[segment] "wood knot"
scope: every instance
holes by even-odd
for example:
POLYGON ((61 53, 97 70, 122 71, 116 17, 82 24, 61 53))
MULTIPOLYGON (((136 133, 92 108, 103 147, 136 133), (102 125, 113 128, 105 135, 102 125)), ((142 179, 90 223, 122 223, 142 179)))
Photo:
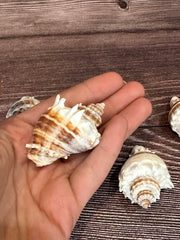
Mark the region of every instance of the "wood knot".
POLYGON ((124 10, 128 10, 129 8, 128 0, 118 0, 118 4, 120 7, 120 8, 124 10))

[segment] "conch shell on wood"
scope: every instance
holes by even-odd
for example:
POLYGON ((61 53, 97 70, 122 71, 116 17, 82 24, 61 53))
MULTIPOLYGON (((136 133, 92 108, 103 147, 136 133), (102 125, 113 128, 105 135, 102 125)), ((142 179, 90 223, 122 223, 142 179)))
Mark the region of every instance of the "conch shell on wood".
POLYGON ((171 182, 169 173, 166 165, 164 161, 154 153, 148 149, 141 146, 135 146, 133 149, 131 154, 129 158, 125 163, 122 168, 119 175, 119 190, 124 193, 125 197, 128 197, 132 203, 137 203, 141 206, 146 209, 150 206, 151 203, 156 202, 156 199, 160 199, 160 190, 163 188, 173 188, 173 183, 171 182))
POLYGON ((99 143, 101 135, 96 128, 101 125, 101 117, 105 104, 103 103, 91 104, 87 106, 81 105, 83 104, 78 104, 71 108, 65 106, 64 104, 67 99, 63 98, 60 99, 60 95, 57 95, 53 106, 49 108, 47 112, 41 116, 33 132, 33 136, 32 143, 25 145, 28 149, 28 158, 35 162, 37 166, 43 166, 48 165, 60 158, 66 159, 72 154, 77 153, 84 152, 93 148, 99 143))
POLYGON ((175 96, 171 98, 170 105, 171 109, 169 113, 168 120, 170 124, 173 131, 177 133, 180 138, 180 98, 175 96))
POLYGON ((12 116, 14 116, 25 111, 30 108, 38 104, 39 103, 41 102, 33 97, 29 96, 25 96, 23 97, 19 100, 12 104, 12 105, 8 111, 6 115, 6 118, 8 118, 12 116))

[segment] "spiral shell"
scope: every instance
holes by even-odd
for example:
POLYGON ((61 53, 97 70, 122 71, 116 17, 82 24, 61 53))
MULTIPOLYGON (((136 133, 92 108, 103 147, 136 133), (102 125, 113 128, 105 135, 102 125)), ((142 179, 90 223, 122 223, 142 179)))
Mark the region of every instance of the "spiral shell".
POLYGON ((57 95, 56 99, 53 106, 49 108, 47 112, 41 116, 33 132, 33 138, 32 143, 25 145, 28 149, 28 158, 35 162, 37 166, 43 166, 48 165, 60 158, 66 159, 72 154, 77 153, 84 152, 93 148, 99 143, 101 135, 96 128, 101 124, 101 117, 105 105, 104 103, 92 104, 85 106, 81 104, 78 104, 71 108, 65 106, 64 104, 67 99, 63 98, 60 99, 60 95, 57 95))
POLYGON ((38 104, 39 103, 41 102, 33 97, 27 96, 25 96, 23 97, 19 100, 12 104, 12 105, 8 111, 6 115, 6 118, 8 118, 12 116, 14 116, 38 104))
POLYGON ((167 167, 163 160, 154 153, 148 149, 141 146, 135 146, 133 149, 131 154, 129 158, 125 163, 122 168, 119 174, 119 189, 124 195, 130 199, 132 203, 137 203, 144 208, 148 208, 152 202, 156 202, 156 199, 160 199, 160 190, 163 188, 173 188, 173 183, 171 182, 167 167))
POLYGON ((180 138, 180 98, 175 96, 171 98, 170 105, 171 109, 169 113, 168 120, 170 124, 173 131, 177 133, 180 138))

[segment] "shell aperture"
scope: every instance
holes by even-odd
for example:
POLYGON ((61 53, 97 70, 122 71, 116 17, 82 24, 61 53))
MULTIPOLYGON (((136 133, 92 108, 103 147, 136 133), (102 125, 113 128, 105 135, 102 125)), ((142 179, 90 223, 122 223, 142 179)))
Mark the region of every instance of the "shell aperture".
POLYGON ((101 136, 96 127, 101 124, 101 117, 105 105, 104 103, 92 104, 85 106, 81 104, 77 104, 71 108, 64 105, 66 100, 65 98, 60 98, 60 95, 57 95, 53 106, 49 108, 47 112, 41 116, 37 123, 36 127, 34 128, 33 135, 32 143, 25 145, 28 149, 28 158, 34 162, 35 162, 37 166, 43 166, 48 165, 60 158, 66 159, 72 154, 77 153, 84 152, 93 148, 99 143, 101 136))
POLYGON ((137 203, 144 208, 148 208, 151 204, 151 203, 156 202, 156 199, 160 199, 160 190, 163 188, 173 188, 173 184, 171 181, 169 173, 166 165, 164 161, 158 156, 152 152, 148 149, 141 146, 135 146, 132 151, 132 155, 128 159, 123 166, 119 174, 119 189, 124 195, 130 199, 132 203, 137 203))

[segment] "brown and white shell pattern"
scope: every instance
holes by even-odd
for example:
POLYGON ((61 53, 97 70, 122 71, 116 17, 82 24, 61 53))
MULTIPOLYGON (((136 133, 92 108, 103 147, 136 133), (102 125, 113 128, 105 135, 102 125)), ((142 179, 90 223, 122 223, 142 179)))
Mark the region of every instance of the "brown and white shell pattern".
POLYGON ((170 105, 171 109, 169 113, 168 120, 170 124, 173 131, 177 133, 180 138, 180 98, 176 96, 174 96, 171 98, 170 105))
POLYGON ((19 100, 12 104, 6 115, 6 118, 8 118, 12 116, 14 116, 25 111, 30 108, 38 104, 39 103, 41 102, 33 97, 29 96, 25 96, 23 97, 19 100))
POLYGON ((119 174, 119 189, 124 195, 130 199, 132 203, 137 203, 141 206, 146 209, 154 202, 158 199, 160 199, 160 190, 166 188, 173 188, 173 184, 171 181, 169 173, 166 165, 164 161, 158 156, 152 152, 148 149, 141 146, 135 146, 133 149, 131 154, 129 158, 125 163, 122 168, 119 174))
POLYGON ((60 100, 60 95, 57 95, 53 106, 49 108, 47 112, 41 116, 33 132, 33 136, 32 143, 25 145, 28 149, 28 158, 35 162, 37 166, 43 166, 48 165, 60 158, 66 159, 72 154, 77 153, 84 152, 93 148, 99 143, 101 135, 96 128, 101 124, 101 117, 105 104, 103 103, 92 104, 85 106, 81 104, 77 104, 71 108, 64 105, 66 98, 61 98, 60 100))

